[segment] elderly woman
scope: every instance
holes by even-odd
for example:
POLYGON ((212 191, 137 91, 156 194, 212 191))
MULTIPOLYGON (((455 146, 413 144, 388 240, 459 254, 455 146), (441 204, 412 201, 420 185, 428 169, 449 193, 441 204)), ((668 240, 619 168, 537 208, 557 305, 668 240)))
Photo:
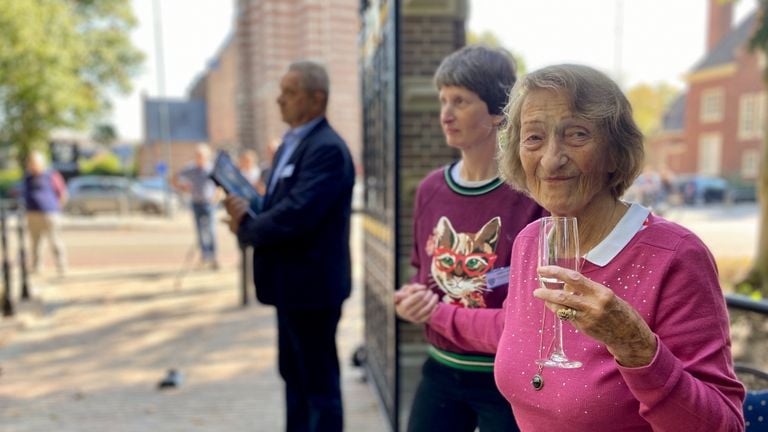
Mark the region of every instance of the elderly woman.
MULTIPOLYGON (((506 51, 479 46, 467 46, 446 57, 435 73, 434 80, 439 93, 441 126, 448 146, 459 150, 461 157, 458 161, 435 170, 426 176, 417 188, 414 212, 414 245, 411 260, 416 273, 402 291, 436 294, 432 301, 470 309, 500 309, 506 295, 509 258, 513 240, 521 229, 544 214, 543 209, 527 196, 506 186, 499 177, 496 159, 496 136, 503 119, 503 110, 507 94, 516 80, 514 60, 506 51)), ((416 392, 408 423, 408 431, 475 431, 479 425, 481 431, 516 431, 517 426, 506 401, 495 386, 493 375, 493 350, 462 349, 426 325, 425 330, 430 356, 423 366, 422 377, 416 392)))
POLYGON ((734 375, 730 350, 729 323, 713 257, 703 243, 690 231, 650 213, 638 204, 628 204, 619 199, 641 170, 643 161, 642 136, 632 118, 631 107, 615 83, 601 73, 586 66, 562 65, 545 68, 524 77, 513 89, 507 109, 507 125, 500 135, 500 170, 507 183, 527 193, 554 215, 577 217, 581 250, 586 251, 580 273, 555 266, 537 267, 536 259, 538 223, 529 225, 516 237, 512 252, 509 290, 503 311, 461 309, 442 304, 433 305, 430 296, 401 290, 396 297, 400 315, 416 321, 426 321, 431 328, 465 349, 496 351, 495 376, 499 389, 511 405, 522 431, 739 431, 745 428, 741 412, 744 390, 734 375), (543 369, 534 361, 542 355, 545 306, 567 320, 564 326, 565 351, 584 363, 582 369, 543 369), (564 291, 539 288, 538 277, 554 277, 566 282, 564 291))

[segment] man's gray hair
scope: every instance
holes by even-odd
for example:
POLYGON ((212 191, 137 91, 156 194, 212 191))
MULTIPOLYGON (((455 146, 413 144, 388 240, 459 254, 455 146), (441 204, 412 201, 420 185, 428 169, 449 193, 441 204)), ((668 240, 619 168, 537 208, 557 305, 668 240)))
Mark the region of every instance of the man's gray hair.
POLYGON ((327 72, 325 68, 322 64, 308 60, 302 60, 291 63, 289 67, 289 71, 294 71, 299 73, 302 78, 302 88, 308 92, 322 92, 327 95, 329 94, 329 80, 327 72))

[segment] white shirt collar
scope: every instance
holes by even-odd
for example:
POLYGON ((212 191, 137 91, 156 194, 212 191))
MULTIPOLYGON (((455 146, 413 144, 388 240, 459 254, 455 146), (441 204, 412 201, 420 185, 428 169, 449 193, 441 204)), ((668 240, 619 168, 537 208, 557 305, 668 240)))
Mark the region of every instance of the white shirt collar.
POLYGON ((618 223, 605 239, 587 253, 584 258, 588 261, 598 266, 603 267, 616 257, 631 240, 637 232, 641 230, 645 221, 650 213, 650 210, 636 203, 633 203, 618 223))

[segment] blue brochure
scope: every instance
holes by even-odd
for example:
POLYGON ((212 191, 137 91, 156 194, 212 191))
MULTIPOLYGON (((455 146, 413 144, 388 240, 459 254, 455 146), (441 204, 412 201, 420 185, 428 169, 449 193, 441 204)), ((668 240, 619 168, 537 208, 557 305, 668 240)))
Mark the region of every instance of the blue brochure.
POLYGON ((254 186, 243 176, 239 169, 233 162, 227 152, 222 150, 218 150, 212 171, 210 175, 211 179, 218 185, 228 194, 233 194, 243 198, 250 202, 251 206, 248 214, 254 216, 261 210, 263 197, 258 192, 254 186))

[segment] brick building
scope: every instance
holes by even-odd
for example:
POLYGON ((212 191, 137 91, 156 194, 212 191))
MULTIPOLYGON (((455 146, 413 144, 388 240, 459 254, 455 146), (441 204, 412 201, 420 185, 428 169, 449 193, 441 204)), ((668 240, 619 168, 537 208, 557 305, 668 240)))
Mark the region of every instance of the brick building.
POLYGON ((236 103, 238 79, 237 68, 237 45, 234 38, 232 34, 225 39, 220 49, 209 63, 207 68, 190 87, 189 98, 193 100, 204 100, 206 105, 208 140, 212 147, 231 149, 239 146, 236 103))
MULTIPOLYGON (((222 148, 231 151, 244 147, 256 149, 262 160, 268 161, 270 156, 269 147, 278 145, 286 129, 276 103, 280 80, 290 62, 301 59, 318 60, 328 68, 331 84, 328 117, 337 131, 345 138, 359 166, 361 141, 360 107, 357 40, 359 28, 359 2, 351 0, 331 0, 319 3, 311 0, 233 0, 236 6, 232 33, 226 39, 207 67, 190 85, 187 98, 184 102, 203 110, 205 118, 198 118, 203 124, 198 126, 197 140, 209 142, 214 149, 222 148)), ((171 144, 164 146, 154 145, 160 131, 147 128, 140 172, 146 175, 151 174, 155 167, 170 151, 172 172, 192 152, 190 141, 170 138, 171 144)), ((160 113, 145 109, 145 124, 159 124, 159 118, 149 118, 160 113)), ((182 109, 180 99, 172 104, 171 110, 180 115, 182 109)), ((189 125, 170 125, 171 130, 189 129, 189 125)))
POLYGON ((146 98, 143 103, 144 127, 144 144, 139 150, 139 175, 146 176, 172 174, 193 160, 195 145, 201 142, 208 142, 213 149, 225 149, 231 151, 239 148, 236 105, 237 87, 237 47, 233 37, 229 36, 201 74, 190 84, 187 97, 182 99, 158 98, 146 98), (158 165, 165 165, 167 172, 159 172, 158 165))
POLYGON ((756 179, 760 150, 763 140, 766 111, 766 95, 762 75, 766 60, 748 50, 748 41, 755 27, 756 13, 751 14, 736 26, 732 26, 733 3, 722 3, 717 0, 709 0, 707 50, 704 56, 685 77, 689 88, 670 107, 664 117, 663 130, 649 142, 655 167, 661 170, 668 170, 675 174, 694 173, 719 176, 738 182, 752 182, 756 179))
POLYGON ((198 99, 145 98, 143 102, 144 126, 144 142, 138 151, 139 176, 163 175, 172 174, 193 160, 195 144, 208 141, 206 102, 198 99))
POLYGON ((238 90, 236 99, 238 116, 239 140, 242 146, 256 149, 262 159, 269 157, 269 147, 279 144, 286 129, 276 103, 280 80, 290 62, 301 59, 315 60, 325 64, 330 77, 331 89, 328 112, 328 119, 348 144, 358 165, 360 160, 361 137, 358 62, 359 1, 347 0, 328 0, 321 2, 306 0, 237 0, 236 7, 235 35, 238 61, 238 90))

